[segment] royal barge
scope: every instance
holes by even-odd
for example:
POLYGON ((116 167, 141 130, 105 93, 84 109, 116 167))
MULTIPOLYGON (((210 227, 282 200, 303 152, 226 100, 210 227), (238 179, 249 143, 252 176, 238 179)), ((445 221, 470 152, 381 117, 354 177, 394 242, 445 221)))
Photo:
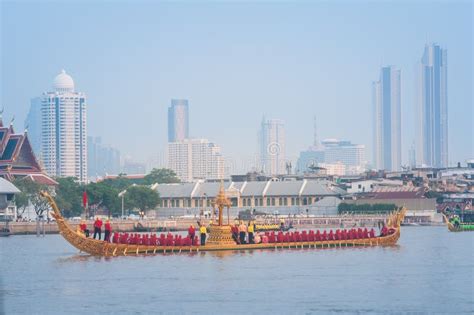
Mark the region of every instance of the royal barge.
POLYGON ((230 201, 226 197, 222 186, 213 204, 218 209, 219 217, 217 222, 210 226, 208 239, 205 245, 201 246, 197 245, 177 246, 166 246, 158 244, 150 245, 145 245, 114 243, 89 238, 79 231, 74 230, 65 220, 52 196, 46 192, 40 193, 49 203, 53 211, 53 215, 56 220, 61 235, 72 245, 82 252, 97 256, 117 256, 140 255, 151 255, 161 253, 190 253, 194 252, 243 250, 247 251, 259 249, 275 249, 312 248, 316 249, 329 248, 363 247, 380 246, 390 246, 396 244, 400 236, 400 227, 405 215, 406 210, 404 208, 393 212, 389 217, 386 224, 386 234, 379 236, 371 235, 373 236, 352 237, 344 239, 326 239, 298 241, 286 241, 282 242, 278 241, 255 244, 237 244, 232 235, 229 215, 227 215, 227 224, 223 224, 223 211, 225 207, 229 208, 231 205, 230 201))
POLYGON ((467 215, 461 214, 453 214, 449 215, 449 217, 445 214, 443 212, 443 216, 449 231, 451 232, 455 232, 474 231, 474 221, 472 221, 473 216, 474 218, 474 213, 470 213, 469 216, 472 220, 466 220, 467 215))

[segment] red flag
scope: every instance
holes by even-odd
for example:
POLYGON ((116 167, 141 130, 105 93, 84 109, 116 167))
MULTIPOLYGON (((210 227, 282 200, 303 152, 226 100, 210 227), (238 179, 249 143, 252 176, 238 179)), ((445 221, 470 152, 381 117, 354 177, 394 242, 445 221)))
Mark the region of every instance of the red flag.
POLYGON ((84 209, 85 207, 86 209, 88 202, 88 198, 87 193, 85 190, 83 193, 82 200, 84 209))

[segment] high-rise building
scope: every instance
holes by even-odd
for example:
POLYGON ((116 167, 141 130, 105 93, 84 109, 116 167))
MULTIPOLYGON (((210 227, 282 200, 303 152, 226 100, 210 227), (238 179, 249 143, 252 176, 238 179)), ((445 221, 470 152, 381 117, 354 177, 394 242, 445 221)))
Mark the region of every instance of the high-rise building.
POLYGON ((79 181, 83 182, 87 181, 87 138, 86 109, 86 98, 85 94, 79 92, 75 92, 73 79, 63 69, 60 74, 55 77, 53 85, 54 91, 44 93, 41 97, 32 99, 30 111, 27 118, 26 124, 32 127, 30 131, 32 135, 33 148, 39 146, 40 150, 39 158, 42 162, 47 173, 52 176, 65 177, 76 177, 79 181))
POLYGON ((346 174, 357 174, 363 172, 365 169, 366 164, 365 153, 365 145, 351 143, 350 141, 333 139, 327 139, 322 141, 322 145, 324 148, 324 162, 327 163, 332 164, 340 162, 346 166, 346 174))
POLYGON ((366 165, 367 163, 365 157, 365 145, 351 143, 350 141, 334 139, 324 139, 318 148, 311 147, 306 151, 301 151, 298 161, 298 172, 303 173, 308 172, 312 166, 327 168, 327 175, 350 175, 359 174, 365 171, 366 165))
POLYGON ((168 143, 168 167, 173 170, 181 181, 190 182, 199 179, 223 179, 225 170, 224 163, 224 159, 221 154, 221 148, 217 145, 205 139, 185 139, 181 141, 171 142, 168 143))
POLYGON ((107 145, 103 144, 100 137, 89 137, 87 142, 88 148, 88 173, 90 177, 96 177, 103 176, 107 174, 115 175, 121 173, 121 158, 120 151, 107 145))
POLYGON ((189 117, 188 100, 182 99, 171 99, 171 105, 168 109, 168 142, 172 142, 181 141, 185 139, 189 138, 189 117))
POLYGON ((374 120, 374 163, 377 169, 383 169, 391 171, 400 170, 401 166, 401 100, 400 77, 400 70, 391 66, 381 67, 379 80, 374 82, 372 86, 373 90, 374 120))
POLYGON ((313 167, 317 167, 319 163, 324 163, 324 150, 320 149, 315 149, 313 146, 304 151, 301 151, 299 157, 297 161, 296 171, 300 173, 304 173, 310 171, 312 166, 313 167))
POLYGON ((415 144, 413 143, 408 152, 408 157, 409 167, 411 168, 415 168, 416 166, 416 151, 415 144))
POLYGON ((418 151, 419 163, 429 166, 436 167, 444 167, 448 166, 448 109, 447 86, 447 50, 442 48, 437 44, 426 44, 420 65, 419 96, 419 120, 417 124, 420 127, 418 133, 418 151))
POLYGON ((128 175, 142 175, 146 174, 147 170, 146 169, 146 164, 132 160, 129 156, 124 159, 122 170, 121 172, 128 175))
POLYGON ((41 160, 41 122, 42 120, 41 115, 41 111, 42 105, 41 107, 42 97, 37 97, 32 99, 31 100, 31 106, 26 119, 25 124, 25 129, 28 130, 30 142, 33 150, 38 159, 41 160))
POLYGON ((297 161, 297 165, 296 170, 297 172, 302 173, 309 171, 311 167, 315 167, 320 163, 324 163, 324 151, 319 140, 317 129, 316 117, 314 117, 313 133, 313 145, 306 150, 300 152, 300 155, 297 161))
POLYGON ((286 161, 285 154, 285 136, 284 121, 277 119, 272 119, 266 120, 263 117, 258 137, 259 149, 259 155, 261 170, 268 175, 272 175, 285 174, 286 161))

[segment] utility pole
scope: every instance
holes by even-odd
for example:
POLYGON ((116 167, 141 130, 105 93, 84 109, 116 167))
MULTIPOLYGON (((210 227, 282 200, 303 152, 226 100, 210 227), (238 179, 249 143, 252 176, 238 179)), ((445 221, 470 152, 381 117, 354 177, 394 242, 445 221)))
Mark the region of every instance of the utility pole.
POLYGON ((118 195, 118 197, 121 197, 121 203, 122 217, 121 217, 123 220, 124 216, 124 198, 125 194, 127 191, 128 190, 125 190, 121 191, 118 195))

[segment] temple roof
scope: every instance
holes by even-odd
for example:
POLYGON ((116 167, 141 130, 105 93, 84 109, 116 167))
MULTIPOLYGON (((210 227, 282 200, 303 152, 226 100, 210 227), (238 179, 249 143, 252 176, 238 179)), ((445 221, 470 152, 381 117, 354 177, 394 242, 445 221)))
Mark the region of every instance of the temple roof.
POLYGON ((0 120, 0 176, 9 180, 12 180, 19 177, 25 177, 29 176, 33 181, 37 181, 43 184, 50 185, 57 185, 57 182, 44 173, 34 153, 26 131, 22 134, 15 133, 12 124, 8 127, 4 127, 0 120))

